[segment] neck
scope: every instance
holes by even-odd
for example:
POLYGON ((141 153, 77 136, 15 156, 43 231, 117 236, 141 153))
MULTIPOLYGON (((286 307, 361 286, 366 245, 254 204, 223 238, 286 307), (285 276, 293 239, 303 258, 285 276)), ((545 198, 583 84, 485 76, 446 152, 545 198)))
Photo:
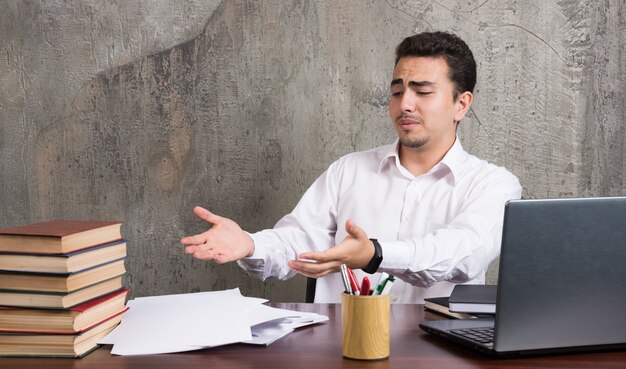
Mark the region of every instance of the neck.
POLYGON ((424 174, 431 170, 435 165, 439 163, 454 144, 456 137, 453 137, 452 141, 449 141, 435 147, 431 147, 427 144, 418 148, 412 148, 400 144, 399 151, 400 162, 403 167, 409 171, 412 175, 417 176, 424 174))

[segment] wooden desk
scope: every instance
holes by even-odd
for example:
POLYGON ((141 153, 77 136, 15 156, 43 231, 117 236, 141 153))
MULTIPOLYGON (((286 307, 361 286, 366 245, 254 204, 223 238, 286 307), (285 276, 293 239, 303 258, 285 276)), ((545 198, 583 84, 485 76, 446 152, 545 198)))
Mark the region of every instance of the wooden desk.
POLYGON ((516 359, 492 359, 425 333, 417 326, 421 318, 438 319, 437 315, 423 312, 423 305, 392 305, 391 315, 391 355, 388 360, 369 362, 346 359, 341 356, 341 336, 340 305, 330 304, 274 304, 278 307, 295 310, 316 312, 330 316, 330 321, 316 326, 302 328, 266 347, 260 347, 239 344, 177 354, 137 356, 110 356, 110 346, 102 347, 82 359, 54 359, 0 358, 0 369, 16 368, 59 369, 73 368, 82 369, 201 368, 273 368, 317 369, 338 368, 413 368, 417 369, 438 368, 569 368, 626 368, 626 351, 552 356, 516 359))

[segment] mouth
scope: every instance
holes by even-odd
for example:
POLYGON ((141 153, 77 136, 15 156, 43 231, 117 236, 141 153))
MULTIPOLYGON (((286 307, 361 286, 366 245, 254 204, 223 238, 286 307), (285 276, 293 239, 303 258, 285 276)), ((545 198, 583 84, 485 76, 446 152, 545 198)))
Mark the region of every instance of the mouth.
POLYGON ((417 126, 422 123, 420 121, 414 118, 405 117, 401 117, 396 120, 396 122, 399 127, 405 130, 409 130, 417 126))

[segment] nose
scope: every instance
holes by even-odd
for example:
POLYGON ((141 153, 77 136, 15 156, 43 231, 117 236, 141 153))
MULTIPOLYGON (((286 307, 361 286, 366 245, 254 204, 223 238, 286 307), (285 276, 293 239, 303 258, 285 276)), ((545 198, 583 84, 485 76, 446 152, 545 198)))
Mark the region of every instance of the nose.
POLYGON ((402 97, 400 103, 400 107, 403 113, 404 112, 414 112, 415 110, 415 105, 416 97, 414 93, 410 90, 403 92, 402 97))

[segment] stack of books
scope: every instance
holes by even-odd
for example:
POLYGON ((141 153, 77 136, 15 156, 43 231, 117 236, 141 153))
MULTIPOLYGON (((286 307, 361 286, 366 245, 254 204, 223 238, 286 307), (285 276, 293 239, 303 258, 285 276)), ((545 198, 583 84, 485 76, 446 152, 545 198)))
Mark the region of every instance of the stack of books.
POLYGON ((128 289, 122 287, 122 276, 125 272, 126 242, 121 236, 121 222, 55 220, 47 222, 0 229, 0 356, 82 357, 98 347, 97 342, 119 324, 122 313, 126 311, 125 302, 128 289))
POLYGON ((467 319, 485 317, 495 314, 496 309, 497 285, 455 285, 449 297, 433 297, 424 299, 424 309, 440 314, 450 318, 461 319, 467 319))

